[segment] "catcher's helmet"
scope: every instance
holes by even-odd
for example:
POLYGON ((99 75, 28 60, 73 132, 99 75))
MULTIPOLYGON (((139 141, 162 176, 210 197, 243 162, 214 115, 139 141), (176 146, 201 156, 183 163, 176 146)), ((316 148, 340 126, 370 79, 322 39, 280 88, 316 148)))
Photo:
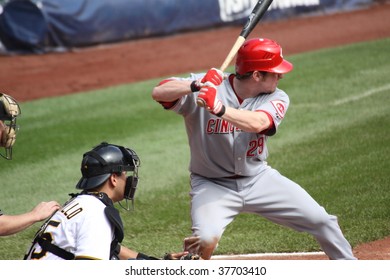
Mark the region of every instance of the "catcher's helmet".
POLYGON ((16 122, 17 117, 21 114, 21 110, 19 105, 15 99, 8 95, 0 92, 0 119, 3 123, 0 128, 3 129, 0 140, 0 146, 5 148, 5 153, 0 153, 1 156, 7 159, 12 159, 12 147, 14 144, 16 139, 16 135, 18 128, 16 122))
POLYGON ((138 181, 138 168, 140 165, 140 161, 135 151, 124 147, 104 142, 95 147, 90 151, 85 153, 82 160, 81 167, 82 178, 79 181, 76 186, 77 189, 88 190, 101 186, 113 173, 120 173, 124 171, 133 171, 133 175, 127 177, 124 198, 132 200, 135 192, 138 181))
POLYGON ((257 38, 248 40, 242 45, 238 51, 236 61, 235 70, 237 74, 242 75, 252 71, 262 71, 282 74, 290 71, 293 69, 293 65, 289 62, 283 58, 281 46, 276 42, 272 40, 264 38, 257 38))

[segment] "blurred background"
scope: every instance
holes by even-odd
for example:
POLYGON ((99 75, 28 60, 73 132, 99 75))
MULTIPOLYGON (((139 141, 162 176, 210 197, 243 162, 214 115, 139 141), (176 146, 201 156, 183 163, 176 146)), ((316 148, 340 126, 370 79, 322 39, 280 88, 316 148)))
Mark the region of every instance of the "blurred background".
MULTIPOLYGON (((182 32, 199 30, 230 25, 243 25, 258 0, 252 0, 137 0, 10 0, 0 0, 1 9, 0 24, 0 39, 3 53, 41 53, 57 51, 66 51, 72 48, 130 40, 142 38, 169 35, 182 32)), ((374 0, 274 0, 264 17, 262 21, 276 20, 320 14, 327 14, 367 7, 375 2, 374 0)))

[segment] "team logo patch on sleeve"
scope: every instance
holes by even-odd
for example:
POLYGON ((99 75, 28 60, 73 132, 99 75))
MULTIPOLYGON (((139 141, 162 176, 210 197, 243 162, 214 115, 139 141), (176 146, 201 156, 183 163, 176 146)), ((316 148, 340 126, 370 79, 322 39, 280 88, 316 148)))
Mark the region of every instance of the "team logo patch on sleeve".
POLYGON ((284 118, 285 112, 286 110, 285 105, 282 101, 278 100, 273 100, 275 101, 271 101, 271 102, 275 109, 277 113, 280 117, 282 119, 284 118))

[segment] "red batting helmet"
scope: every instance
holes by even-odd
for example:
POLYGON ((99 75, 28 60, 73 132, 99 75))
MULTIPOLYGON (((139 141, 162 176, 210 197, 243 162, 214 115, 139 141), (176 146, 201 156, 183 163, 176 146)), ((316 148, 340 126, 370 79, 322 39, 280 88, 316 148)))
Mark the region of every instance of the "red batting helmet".
POLYGON ((243 75, 244 74, 253 71, 263 71, 282 74, 290 71, 293 69, 293 65, 289 62, 283 58, 281 46, 276 42, 272 40, 264 38, 257 38, 248 40, 244 43, 238 51, 237 56, 235 69, 237 74, 243 75))

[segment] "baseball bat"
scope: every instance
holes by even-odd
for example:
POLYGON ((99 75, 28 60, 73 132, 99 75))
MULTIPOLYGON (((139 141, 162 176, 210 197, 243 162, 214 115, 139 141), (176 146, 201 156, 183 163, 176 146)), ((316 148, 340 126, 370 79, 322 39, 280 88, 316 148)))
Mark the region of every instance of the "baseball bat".
MULTIPOLYGON (((230 51, 223 62, 220 68, 221 71, 224 72, 238 51, 245 41, 248 36, 263 16, 268 9, 271 4, 273 0, 259 0, 253 9, 239 35, 235 42, 230 51)), ((197 101, 198 106, 205 107, 206 105, 203 99, 198 98, 197 101)))

